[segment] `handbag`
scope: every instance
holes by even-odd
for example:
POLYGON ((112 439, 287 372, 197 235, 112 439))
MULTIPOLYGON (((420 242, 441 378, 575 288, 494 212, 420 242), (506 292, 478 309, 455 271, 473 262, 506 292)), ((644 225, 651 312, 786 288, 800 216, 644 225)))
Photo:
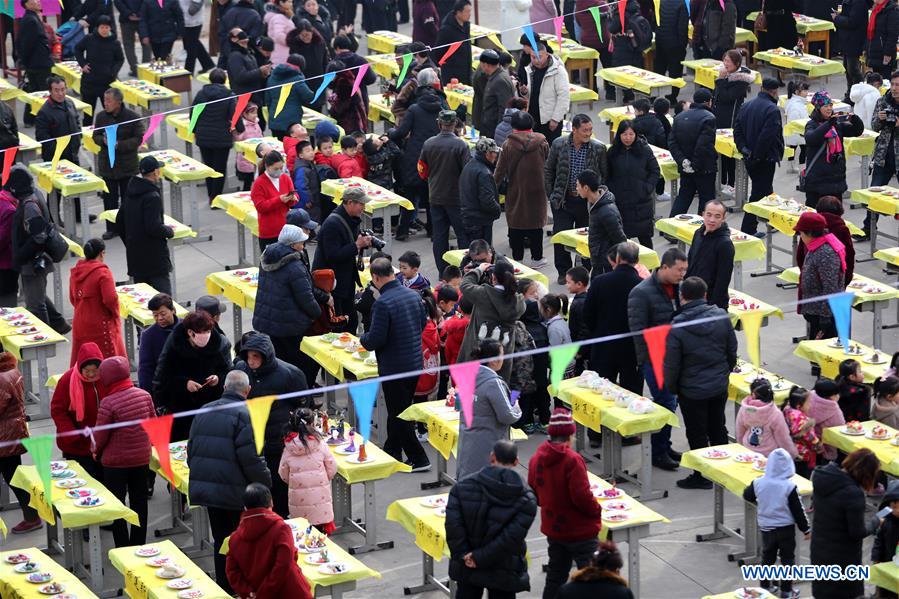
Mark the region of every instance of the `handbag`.
POLYGON ((796 189, 801 192, 806 192, 806 182, 807 174, 819 158, 825 149, 827 142, 825 142, 814 156, 810 162, 805 165, 799 176, 799 182, 796 189))
POLYGON ((763 0, 760 10, 754 22, 753 29, 756 34, 762 31, 767 31, 768 25, 767 20, 767 16, 765 12, 765 1, 763 0))
POLYGON ((516 169, 520 161, 526 153, 530 142, 533 137, 529 134, 526 139, 525 144, 521 153, 515 163, 513 168, 507 170, 507 174, 497 186, 498 195, 506 196, 508 190, 509 180, 508 174, 510 174, 516 169))

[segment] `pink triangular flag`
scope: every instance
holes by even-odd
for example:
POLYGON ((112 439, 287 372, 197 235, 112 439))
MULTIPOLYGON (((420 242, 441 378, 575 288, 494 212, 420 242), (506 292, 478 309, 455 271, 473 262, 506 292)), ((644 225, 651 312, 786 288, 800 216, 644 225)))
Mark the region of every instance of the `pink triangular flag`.
POLYGON ((553 23, 554 25, 557 42, 560 48, 562 47, 562 31, 564 18, 563 16, 553 17, 553 23))
POLYGON ((450 366, 450 373, 460 402, 467 427, 471 426, 473 415, 473 403, 476 377, 480 364, 474 361, 467 362, 457 363, 450 366))
POLYGON ((357 73, 356 78, 352 87, 351 96, 356 94, 359 90, 362 83, 362 81, 370 66, 368 62, 360 66, 357 73))
POLYGON ((144 145, 151 137, 163 119, 165 115, 161 114, 155 114, 151 115, 149 124, 140 144, 144 145))
POLYGON ((159 5, 160 9, 163 9, 164 7, 164 0, 157 0, 159 5))

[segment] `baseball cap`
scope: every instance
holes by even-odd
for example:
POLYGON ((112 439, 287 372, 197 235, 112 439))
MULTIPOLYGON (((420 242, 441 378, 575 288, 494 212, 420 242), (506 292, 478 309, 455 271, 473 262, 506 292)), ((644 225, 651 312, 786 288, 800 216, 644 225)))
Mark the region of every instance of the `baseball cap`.
POLYGON ((158 169, 162 168, 164 164, 151 155, 148 155, 140 160, 139 166, 139 170, 141 174, 148 174, 158 169))
POLYGON ((300 208, 296 208, 288 211, 286 219, 286 223, 310 230, 316 229, 320 224, 313 220, 310 215, 305 209, 300 208))
POLYGON ((487 49, 482 51, 479 58, 479 61, 487 64, 494 65, 498 65, 500 61, 499 54, 495 50, 491 49, 487 49))
POLYGON ((202 311, 207 313, 214 317, 227 311, 227 307, 216 297, 209 295, 203 295, 196 300, 195 305, 195 309, 198 311, 202 311))
POLYGON ((500 148, 493 139, 489 138, 481 138, 477 142, 475 148, 478 153, 485 154, 489 152, 499 152, 500 148))
POLYGON ((693 102, 703 104, 708 102, 712 100, 712 95, 711 91, 705 88, 698 88, 694 93, 693 98, 693 102))

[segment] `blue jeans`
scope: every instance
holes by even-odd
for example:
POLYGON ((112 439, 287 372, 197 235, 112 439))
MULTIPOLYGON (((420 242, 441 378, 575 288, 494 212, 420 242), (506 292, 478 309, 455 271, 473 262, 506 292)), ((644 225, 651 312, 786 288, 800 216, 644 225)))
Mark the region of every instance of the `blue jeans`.
MULTIPOLYGON (((676 412, 677 404, 677 400, 676 396, 663 389, 659 389, 656 382, 655 375, 651 362, 647 361, 643 365, 644 376, 654 402, 671 411, 676 412)), ((661 458, 665 456, 671 448, 671 425, 665 425, 661 430, 651 435, 652 451, 652 455, 653 459, 661 458)))
POLYGON ((451 225, 456 235, 459 249, 467 249, 469 244, 461 215, 461 210, 459 206, 436 206, 432 205, 430 215, 432 223, 432 240, 433 250, 437 272, 441 273, 447 264, 442 257, 449 248, 449 230, 451 225))

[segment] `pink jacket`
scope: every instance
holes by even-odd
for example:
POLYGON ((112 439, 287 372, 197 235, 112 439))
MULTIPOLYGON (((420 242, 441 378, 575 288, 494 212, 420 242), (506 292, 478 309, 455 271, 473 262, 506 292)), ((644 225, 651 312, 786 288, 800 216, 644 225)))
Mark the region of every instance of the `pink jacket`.
MULTIPOLYGON (((248 139, 264 137, 261 128, 258 122, 252 122, 242 118, 244 127, 244 132, 240 133, 235 132, 234 137, 235 141, 240 141, 248 139)), ((236 163, 236 168, 239 173, 256 173, 256 164, 247 160, 244 156, 242 152, 237 152, 236 163)))
POLYGON ((535 34, 555 34, 555 28, 552 19, 558 15, 556 6, 553 0, 533 0, 531 5, 529 14, 531 23, 536 23, 532 26, 535 34))
POLYGON ((776 448, 784 448, 794 460, 797 456, 797 451, 792 439, 785 418, 774 402, 764 402, 748 396, 742 403, 736 419, 736 440, 747 448, 767 456, 776 448))
MULTIPOLYGON (((845 419, 837 401, 819 397, 814 391, 810 391, 808 416, 816 421, 814 430, 816 435, 819 439, 823 438, 823 429, 828 427, 837 426, 845 424, 845 419)), ((836 449, 825 444, 823 453, 824 457, 829 460, 835 459, 837 455, 836 449)))
POLYGON ((315 439, 307 439, 308 450, 297 437, 286 442, 279 468, 279 474, 289 487, 288 503, 291 518, 304 517, 313 525, 327 524, 334 520, 331 488, 330 482, 337 473, 337 464, 326 443, 315 439))
POLYGON ((286 63, 290 51, 287 44, 286 37, 296 26, 292 19, 280 12, 271 11, 265 13, 263 21, 267 28, 267 34, 274 42, 275 47, 270 59, 272 64, 275 65, 286 63))

